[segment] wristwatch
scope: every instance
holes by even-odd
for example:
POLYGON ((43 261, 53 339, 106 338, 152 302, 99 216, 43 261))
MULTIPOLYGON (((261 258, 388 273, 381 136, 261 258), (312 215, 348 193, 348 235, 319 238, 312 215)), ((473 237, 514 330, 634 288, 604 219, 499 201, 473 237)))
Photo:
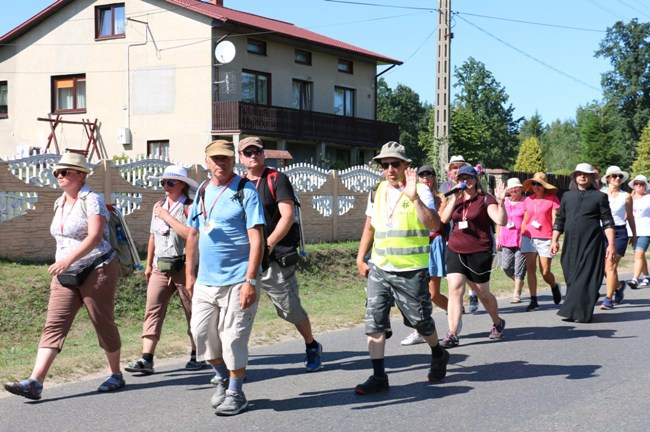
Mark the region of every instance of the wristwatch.
POLYGON ((248 282, 251 286, 255 287, 257 283, 257 279, 254 279, 246 278, 244 282, 248 282))

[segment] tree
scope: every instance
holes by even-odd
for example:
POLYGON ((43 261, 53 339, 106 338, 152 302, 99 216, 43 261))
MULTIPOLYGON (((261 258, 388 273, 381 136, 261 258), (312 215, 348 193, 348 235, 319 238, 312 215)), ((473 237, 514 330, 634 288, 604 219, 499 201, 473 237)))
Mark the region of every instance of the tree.
POLYGON ((546 172, 546 166, 544 162, 538 140, 533 136, 525 139, 520 149, 514 168, 515 171, 519 171, 532 173, 539 172, 546 172))
POLYGON ((452 153, 462 153, 466 159, 470 159, 474 162, 481 162, 486 166, 492 168, 503 168, 511 166, 516 156, 518 145, 517 137, 519 120, 513 120, 514 107, 508 103, 508 97, 504 88, 485 67, 483 63, 471 57, 459 68, 455 68, 454 74, 456 82, 453 86, 461 89, 457 94, 452 108, 450 133, 452 153), (459 121, 463 124, 453 124, 459 121))
POLYGON ((546 129, 544 125, 541 117, 537 111, 529 120, 525 119, 522 122, 519 132, 519 138, 522 143, 529 137, 534 137, 540 139, 546 129))
POLYGON ((601 78, 601 83, 604 93, 605 102, 613 105, 620 115, 622 122, 617 126, 621 131, 621 138, 626 144, 626 154, 629 155, 628 167, 634 157, 635 146, 639 139, 642 131, 650 119, 650 62, 650 23, 639 23, 635 17, 627 25, 620 21, 607 29, 606 36, 601 42, 595 56, 608 58, 614 69, 603 74, 601 78))
POLYGON ((540 145, 547 169, 555 173, 568 173, 574 169, 577 164, 581 162, 581 145, 579 131, 575 121, 564 121, 556 120, 548 126, 546 130, 540 139, 540 145))
POLYGON ((378 79, 377 98, 377 120, 395 123, 399 124, 400 135, 399 142, 405 146, 407 154, 414 162, 414 164, 419 165, 425 161, 427 155, 425 149, 420 146, 419 140, 420 132, 427 129, 428 119, 427 114, 429 106, 421 102, 418 94, 408 87, 401 84, 398 85, 394 91, 390 89, 383 78, 378 79))
POLYGON ((624 150, 620 142, 620 131, 617 127, 619 117, 611 105, 599 105, 594 103, 578 110, 577 114, 581 145, 581 155, 583 160, 602 170, 606 169, 609 165, 616 165, 624 167, 630 166, 624 155, 624 150))
POLYGON ((642 174, 649 178, 650 174, 650 121, 643 130, 641 136, 640 140, 637 147, 637 151, 638 155, 632 166, 632 171, 633 175, 637 175, 642 174))

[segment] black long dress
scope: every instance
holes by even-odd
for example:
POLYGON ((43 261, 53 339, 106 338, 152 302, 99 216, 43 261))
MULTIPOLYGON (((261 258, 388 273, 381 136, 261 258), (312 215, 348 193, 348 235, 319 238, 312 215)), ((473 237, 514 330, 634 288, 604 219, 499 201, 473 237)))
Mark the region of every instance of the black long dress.
POLYGON ((566 293, 564 302, 558 311, 558 315, 580 322, 590 322, 604 275, 604 265, 605 249, 603 228, 615 228, 611 213, 607 195, 593 188, 582 191, 578 190, 572 190, 563 194, 559 210, 554 224, 553 229, 564 233, 561 262, 566 284, 566 293))

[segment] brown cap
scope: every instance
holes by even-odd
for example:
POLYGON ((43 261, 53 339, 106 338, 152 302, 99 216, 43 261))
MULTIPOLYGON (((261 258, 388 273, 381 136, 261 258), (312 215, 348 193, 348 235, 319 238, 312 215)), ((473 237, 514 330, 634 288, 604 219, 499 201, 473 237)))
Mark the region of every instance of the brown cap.
POLYGON ((251 136, 243 139, 239 142, 238 147, 238 151, 241 151, 240 152, 249 147, 252 146, 262 149, 263 149, 263 145, 261 140, 259 137, 255 136, 251 136))
POLYGON ((205 150, 206 156, 223 156, 234 157, 235 153, 233 143, 225 140, 215 140, 206 146, 205 150))

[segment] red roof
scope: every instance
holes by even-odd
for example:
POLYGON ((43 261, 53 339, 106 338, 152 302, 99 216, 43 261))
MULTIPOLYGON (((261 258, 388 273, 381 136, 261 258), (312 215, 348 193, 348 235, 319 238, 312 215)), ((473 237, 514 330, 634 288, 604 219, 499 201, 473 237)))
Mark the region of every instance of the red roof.
MULTIPOLYGON (((395 64, 402 64, 401 61, 307 30, 296 26, 290 23, 264 17, 216 5, 198 0, 163 0, 166 2, 177 6, 223 22, 229 22, 244 25, 261 30, 274 32, 279 35, 295 39, 311 42, 322 46, 329 47, 368 57, 380 63, 395 64)), ((19 26, 15 28, 0 38, 0 44, 7 43, 24 34, 61 9, 74 0, 57 0, 51 5, 19 26)))

